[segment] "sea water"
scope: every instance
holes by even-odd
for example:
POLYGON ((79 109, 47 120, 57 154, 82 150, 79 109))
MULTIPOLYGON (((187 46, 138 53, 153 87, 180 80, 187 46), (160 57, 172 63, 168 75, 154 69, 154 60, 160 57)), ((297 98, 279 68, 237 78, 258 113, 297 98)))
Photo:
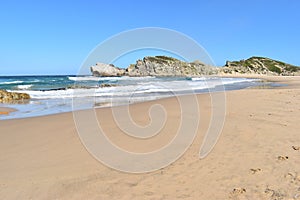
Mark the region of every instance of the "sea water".
POLYGON ((4 89, 8 91, 28 93, 31 97, 30 101, 24 104, 0 104, 0 107, 10 107, 18 110, 7 115, 0 115, 0 119, 5 119, 22 118, 39 116, 53 114, 97 107, 104 107, 118 105, 128 104, 158 99, 172 96, 196 93, 216 92, 216 91, 241 89, 262 84, 259 79, 233 78, 201 77, 197 78, 173 77, 102 77, 84 76, 65 75, 61 76, 0 76, 0 89, 4 89))

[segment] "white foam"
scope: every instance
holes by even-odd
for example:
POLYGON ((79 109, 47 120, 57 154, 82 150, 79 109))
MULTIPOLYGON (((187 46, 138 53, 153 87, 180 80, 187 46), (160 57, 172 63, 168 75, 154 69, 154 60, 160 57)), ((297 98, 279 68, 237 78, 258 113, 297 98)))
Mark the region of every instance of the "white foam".
POLYGON ((23 83, 23 81, 8 81, 4 82, 0 82, 0 84, 16 84, 23 83))
POLYGON ((31 88, 33 86, 31 85, 18 85, 17 88, 21 90, 27 90, 31 88))
POLYGON ((223 78, 221 79, 224 85, 225 84, 231 84, 245 82, 252 82, 257 81, 257 79, 253 79, 241 78, 223 78))
POLYGON ((82 77, 78 76, 79 77, 68 77, 69 80, 76 81, 106 81, 104 80, 108 81, 123 80, 137 80, 150 79, 157 78, 153 76, 137 77, 122 76, 120 77, 102 77, 86 76, 82 77))
MULTIPOLYGON (((138 82, 137 84, 127 85, 122 85, 114 87, 95 88, 87 89, 70 89, 62 90, 40 91, 34 91, 30 90, 31 85, 19 85, 18 88, 29 94, 33 99, 54 99, 80 97, 101 97, 124 96, 129 96, 134 94, 138 94, 142 95, 149 96, 149 93, 165 93, 170 92, 171 94, 175 92, 187 92, 195 90, 209 89, 214 88, 218 86, 243 82, 256 81, 256 79, 250 79, 214 78, 207 78, 204 80, 198 79, 198 81, 183 80, 181 81, 172 81, 156 82, 152 81, 148 82, 138 82)), ((133 78, 129 77, 131 79, 133 78)))
POLYGON ((195 77, 191 79, 193 80, 191 81, 204 81, 208 79, 204 77, 195 77))
POLYGON ((98 81, 101 79, 98 77, 91 76, 88 76, 84 77, 68 77, 69 80, 76 81, 98 81))

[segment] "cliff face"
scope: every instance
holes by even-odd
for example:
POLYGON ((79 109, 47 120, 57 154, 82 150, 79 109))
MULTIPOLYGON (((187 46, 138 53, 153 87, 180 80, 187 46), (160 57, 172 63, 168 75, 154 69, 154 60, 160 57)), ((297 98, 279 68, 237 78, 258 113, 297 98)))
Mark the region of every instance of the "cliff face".
POLYGON ((251 57, 251 58, 244 60, 229 62, 231 61, 227 61, 225 66, 221 68, 220 69, 219 73, 222 74, 255 74, 270 75, 274 75, 279 76, 277 75, 291 76, 300 75, 300 67, 298 67, 285 63, 267 58, 259 57, 251 57))
POLYGON ((154 57, 146 57, 141 60, 137 60, 136 64, 132 64, 126 69, 121 69, 114 66, 100 63, 97 63, 96 66, 92 66, 91 70, 94 76, 124 76, 122 75, 131 76, 155 76, 159 77, 166 76, 176 76, 191 77, 196 76, 217 74, 217 68, 212 67, 204 64, 199 61, 192 62, 190 63, 181 61, 177 59, 169 57, 163 56, 156 56, 154 57))
POLYGON ((177 59, 169 57, 163 56, 157 56, 153 57, 146 57, 142 60, 138 60, 136 63, 129 66, 126 71, 129 76, 180 76, 187 77, 216 74, 217 72, 216 68, 211 67, 204 64, 198 61, 192 62, 190 63, 181 61, 177 59))

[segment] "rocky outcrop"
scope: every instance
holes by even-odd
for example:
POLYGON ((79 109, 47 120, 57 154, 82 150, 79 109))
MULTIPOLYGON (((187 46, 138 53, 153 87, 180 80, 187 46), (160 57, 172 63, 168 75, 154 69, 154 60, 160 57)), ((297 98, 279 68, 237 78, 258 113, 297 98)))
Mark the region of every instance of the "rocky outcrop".
POLYGON ((113 87, 119 86, 117 84, 113 84, 103 83, 99 85, 100 88, 113 87))
POLYGON ((135 64, 131 64, 127 69, 122 69, 110 64, 97 63, 96 66, 92 66, 91 70, 94 76, 109 76, 107 77, 116 76, 149 76, 164 77, 168 76, 189 77, 197 77, 205 75, 228 75, 235 74, 272 75, 291 76, 300 75, 300 67, 295 66, 282 62, 262 57, 252 57, 248 59, 244 60, 236 61, 227 61, 225 66, 219 68, 210 66, 204 64, 199 61, 189 62, 184 62, 180 60, 170 57, 162 56, 156 56, 154 57, 145 57, 141 60, 138 60, 135 64))
POLYGON ((300 75, 300 67, 298 67, 282 62, 262 57, 252 57, 250 58, 245 60, 235 61, 229 62, 231 61, 227 61, 224 67, 220 68, 219 73, 220 74, 253 74, 270 75, 274 75, 291 76, 300 75))
POLYGON ((156 77, 171 76, 193 77, 197 76, 217 74, 218 69, 204 64, 199 61, 195 61, 190 63, 188 62, 184 62, 174 58, 163 56, 156 56, 154 57, 146 57, 141 60, 137 60, 136 64, 132 64, 126 69, 121 69, 112 65, 97 63, 96 66, 92 66, 91 70, 94 76, 124 76, 122 75, 131 76, 158 76, 156 77))
POLYGON ((157 56, 153 57, 146 57, 142 60, 138 60, 135 64, 130 65, 126 70, 127 74, 130 76, 159 76, 157 77, 166 76, 175 76, 192 77, 204 75, 209 75, 216 74, 217 72, 216 68, 209 66, 204 64, 199 61, 191 62, 184 62, 174 58, 163 56, 157 56))
POLYGON ((30 99, 30 96, 28 94, 24 93, 8 92, 5 90, 0 90, 0 103, 23 103, 25 101, 30 99))
POLYGON ((121 76, 125 75, 125 70, 114 66, 115 65, 110 64, 98 63, 96 63, 96 65, 91 67, 91 71, 94 76, 112 77, 121 76))

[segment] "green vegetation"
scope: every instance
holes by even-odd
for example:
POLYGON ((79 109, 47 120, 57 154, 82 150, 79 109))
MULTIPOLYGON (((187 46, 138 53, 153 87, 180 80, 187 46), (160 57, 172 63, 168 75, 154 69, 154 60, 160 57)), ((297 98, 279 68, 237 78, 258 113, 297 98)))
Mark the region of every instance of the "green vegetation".
POLYGON ((162 59, 163 60, 165 60, 168 61, 166 60, 171 61, 180 61, 176 59, 171 57, 163 56, 155 56, 155 58, 162 59))
POLYGON ((152 57, 144 57, 147 59, 151 62, 156 62, 162 64, 168 64, 170 62, 182 62, 179 60, 171 57, 163 56, 156 56, 152 57))
POLYGON ((252 70, 253 66, 253 64, 248 58, 247 60, 243 60, 242 62, 242 66, 251 68, 252 70))
POLYGON ((168 62, 168 61, 154 57, 146 57, 145 59, 149 60, 150 62, 154 62, 162 64, 167 64, 168 62))
MULTIPOLYGON (((274 72, 280 74, 282 72, 281 68, 280 68, 276 65, 279 65, 277 61, 272 60, 268 59, 263 59, 262 61, 264 64, 268 69, 269 70, 272 72, 274 72)), ((285 65, 284 63, 283 67, 285 65)))
POLYGON ((254 56, 246 60, 234 61, 230 63, 234 64, 231 66, 236 66, 245 67, 255 71, 266 68, 270 71, 279 74, 287 72, 290 73, 296 72, 300 71, 300 67, 297 67, 280 61, 274 60, 267 58, 254 56))
POLYGON ((266 67, 268 68, 268 69, 273 72, 280 74, 282 72, 280 68, 275 66, 276 65, 270 65, 266 67))

